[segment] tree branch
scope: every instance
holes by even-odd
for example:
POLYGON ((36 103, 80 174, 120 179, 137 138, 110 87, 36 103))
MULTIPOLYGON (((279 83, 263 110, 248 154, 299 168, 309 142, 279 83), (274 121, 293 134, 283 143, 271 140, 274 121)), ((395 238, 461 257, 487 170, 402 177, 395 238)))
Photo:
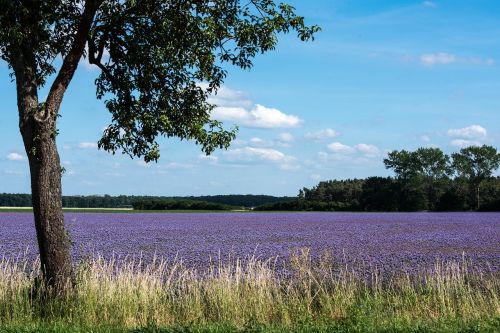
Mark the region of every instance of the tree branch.
POLYGON ((60 70, 50 89, 45 106, 44 114, 36 121, 43 122, 48 121, 53 115, 57 113, 63 98, 64 94, 67 89, 76 70, 79 62, 83 54, 88 35, 96 12, 103 0, 87 0, 84 9, 80 23, 71 48, 64 60, 60 70))

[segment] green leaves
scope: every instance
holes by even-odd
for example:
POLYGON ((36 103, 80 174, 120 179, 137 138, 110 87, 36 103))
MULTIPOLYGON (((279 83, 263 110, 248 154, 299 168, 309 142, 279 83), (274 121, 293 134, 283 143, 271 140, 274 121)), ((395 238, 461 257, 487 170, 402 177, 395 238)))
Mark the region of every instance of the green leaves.
POLYGON ((393 169, 397 176, 402 179, 407 179, 415 176, 420 175, 435 179, 446 178, 451 172, 449 162, 449 157, 443 153, 441 149, 437 148, 419 148, 417 151, 411 152, 404 150, 390 152, 384 162, 386 168, 393 169))
POLYGON ((484 145, 480 147, 474 146, 461 149, 459 153, 452 154, 453 166, 459 176, 469 179, 479 181, 491 177, 494 171, 500 167, 500 155, 497 150, 497 149, 491 146, 484 145))
MULTIPOLYGON (((55 60, 59 57, 69 59, 76 64, 82 48, 72 49, 73 43, 81 38, 81 30, 93 18, 87 37, 87 51, 82 52, 101 72, 95 82, 97 98, 105 100, 105 105, 112 117, 112 122, 99 142, 99 147, 114 153, 118 151, 131 156, 143 157, 147 162, 159 159, 158 137, 177 137, 183 140, 192 140, 201 145, 203 152, 209 154, 216 149, 227 148, 235 136, 237 128, 225 129, 222 124, 209 118, 213 106, 208 101, 209 94, 216 94, 227 74, 226 63, 245 69, 252 68, 255 55, 275 49, 279 34, 294 31, 302 41, 312 40, 320 28, 306 25, 303 17, 296 15, 293 7, 286 4, 277 4, 271 0, 125 0, 69 0, 23 1, 0 0, 0 58, 8 62, 11 68, 21 68, 18 79, 23 79, 24 73, 30 74, 39 89, 49 76, 55 73, 55 60), (93 15, 84 15, 84 8, 93 15)), ((75 68, 69 68, 68 72, 57 77, 64 82, 71 80, 75 68)), ((62 100, 65 88, 59 92, 57 85, 54 89, 62 100)))
POLYGON ((74 37, 81 13, 79 5, 83 1, 73 0, 58 1, 54 0, 42 1, 22 1, 0 0, 0 58, 6 61, 11 68, 17 60, 32 64, 35 68, 35 72, 37 86, 41 87, 45 85, 47 77, 55 73, 54 61, 59 56, 65 56, 68 52, 74 37))
POLYGON ((252 68, 252 59, 259 53, 264 53, 275 48, 278 40, 278 33, 295 30, 301 39, 310 40, 319 27, 306 27, 303 18, 295 15, 293 7, 282 4, 278 6, 272 1, 265 0, 245 2, 237 1, 174 1, 147 0, 138 2, 105 1, 101 7, 89 39, 89 60, 103 71, 96 81, 98 98, 106 98, 106 105, 112 116, 112 124, 99 142, 99 146, 114 153, 119 150, 132 156, 144 156, 146 161, 158 160, 159 154, 157 137, 162 136, 191 140, 201 145, 203 152, 209 154, 218 148, 227 148, 236 135, 237 128, 226 130, 221 123, 211 120, 210 113, 214 106, 208 103, 209 94, 215 94, 227 75, 226 62, 243 69, 252 68), (105 49, 110 57, 104 59, 105 49), (209 88, 200 88, 202 82, 209 88))

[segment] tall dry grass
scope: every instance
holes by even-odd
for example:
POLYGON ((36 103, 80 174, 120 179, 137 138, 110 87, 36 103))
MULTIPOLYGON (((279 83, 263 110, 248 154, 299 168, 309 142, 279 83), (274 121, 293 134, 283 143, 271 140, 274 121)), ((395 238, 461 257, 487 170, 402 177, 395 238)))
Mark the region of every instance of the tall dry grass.
POLYGON ((208 325, 216 323, 238 327, 246 327, 254 325, 288 327, 312 322, 324 324, 360 318, 380 327, 397 323, 430 323, 441 320, 459 320, 464 323, 500 316, 500 283, 497 274, 470 273, 465 262, 436 263, 434 270, 415 275, 402 273, 390 277, 373 270, 369 278, 346 265, 333 265, 331 260, 325 258, 314 264, 307 250, 296 251, 285 266, 278 260, 260 260, 253 258, 226 262, 214 261, 208 270, 200 271, 187 268, 179 261, 171 262, 156 260, 148 264, 139 261, 104 260, 101 256, 81 263, 76 270, 76 284, 66 296, 51 300, 43 297, 38 284, 39 262, 29 265, 27 261, 0 261, 0 325, 11 326, 44 322, 57 322, 88 327, 123 327, 208 325))

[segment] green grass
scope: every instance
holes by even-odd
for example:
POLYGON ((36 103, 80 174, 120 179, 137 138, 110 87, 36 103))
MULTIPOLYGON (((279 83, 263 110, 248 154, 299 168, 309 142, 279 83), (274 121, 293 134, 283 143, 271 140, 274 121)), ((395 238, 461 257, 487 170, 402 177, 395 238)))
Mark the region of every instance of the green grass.
POLYGON ((422 272, 417 276, 402 274, 387 278, 374 271, 369 278, 361 278, 355 269, 340 265, 331 265, 332 260, 326 256, 318 263, 311 262, 308 251, 303 249, 295 253, 286 265, 287 274, 282 273, 281 266, 275 261, 262 261, 251 258, 244 261, 236 260, 227 263, 215 262, 208 270, 200 272, 184 267, 181 262, 157 261, 147 265, 141 262, 118 263, 97 258, 81 263, 76 270, 76 284, 66 296, 49 300, 40 296, 46 293, 34 292, 39 269, 36 263, 32 266, 25 262, 0 261, 0 332, 128 332, 132 333, 203 332, 438 332, 500 332, 500 282, 496 273, 480 274, 469 272, 466 263, 437 263, 433 272, 422 272))
POLYGON ((466 324, 460 321, 448 322, 442 322, 431 325, 418 324, 406 325, 397 325, 378 329, 359 323, 340 322, 335 324, 325 325, 302 325, 291 327, 261 327, 257 326, 244 328, 239 328, 221 325, 188 326, 184 327, 168 327, 160 328, 156 327, 148 328, 135 328, 131 329, 123 328, 95 328, 71 326, 56 323, 31 326, 27 325, 15 327, 15 326, 0 328, 0 332, 11 333, 234 333, 325 333, 329 332, 348 333, 382 332, 385 333, 442 333, 453 332, 474 333, 478 332, 491 333, 498 333, 500 326, 498 318, 496 319, 474 322, 466 324))

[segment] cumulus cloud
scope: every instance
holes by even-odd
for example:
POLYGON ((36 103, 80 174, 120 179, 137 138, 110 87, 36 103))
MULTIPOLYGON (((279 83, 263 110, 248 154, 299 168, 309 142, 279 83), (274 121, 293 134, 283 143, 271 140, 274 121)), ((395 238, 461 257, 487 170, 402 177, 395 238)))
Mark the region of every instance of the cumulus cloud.
POLYGON ((327 146, 328 150, 334 153, 347 154, 352 154, 356 152, 356 149, 350 146, 342 144, 343 143, 337 142, 333 142, 327 146))
POLYGON ((334 138, 339 136, 340 134, 336 131, 332 129, 328 128, 329 129, 326 129, 311 133, 307 133, 305 136, 306 139, 318 141, 334 138))
POLYGON ((454 139, 456 140, 452 140, 451 145, 456 147, 463 148, 473 146, 481 146, 481 142, 473 140, 461 139, 454 139))
POLYGON ((14 153, 10 153, 6 156, 7 160, 12 161, 21 161, 25 159, 25 157, 19 153, 13 152, 14 153))
POLYGON ((97 143, 93 142, 82 142, 78 144, 78 148, 85 149, 97 149, 98 146, 97 143))
POLYGON ((372 156, 372 155, 376 155, 380 152, 378 148, 376 146, 368 144, 361 143, 361 144, 356 145, 355 148, 356 149, 360 152, 364 154, 372 156))
POLYGON ((251 139, 250 137, 249 144, 251 144, 253 146, 272 146, 272 142, 263 139, 259 137, 252 137, 251 139))
POLYGON ((485 138, 487 135, 487 130, 483 127, 479 125, 472 125, 467 127, 456 129, 449 129, 447 132, 448 136, 453 137, 465 139, 478 139, 485 138))
POLYGON ((483 127, 479 125, 472 125, 467 127, 455 129, 449 129, 446 134, 453 139, 450 144, 455 147, 462 148, 473 146, 482 146, 482 140, 486 138, 488 134, 487 130, 483 127))
POLYGON ((288 170, 293 170, 298 168, 297 161, 295 157, 285 154, 275 149, 267 148, 244 147, 240 148, 229 150, 223 153, 227 160, 232 161, 245 161, 243 162, 262 161, 271 162, 279 165, 281 169, 288 170))
MULTIPOLYGON (((223 121, 230 121, 242 126, 257 128, 265 128, 269 129, 276 128, 289 128, 299 126, 303 121, 297 116, 286 114, 278 109, 266 107, 260 104, 254 104, 245 92, 231 89, 225 86, 221 86, 216 93, 209 96, 208 101, 212 104, 216 106, 211 114, 212 119, 223 121)), ((198 84, 199 87, 205 90, 208 88, 208 84, 203 82, 198 84)))
MULTIPOLYGON (((334 159, 345 159, 348 155, 352 155, 358 153, 366 156, 367 157, 372 157, 376 156, 380 154, 380 149, 374 145, 363 143, 358 144, 354 146, 345 145, 339 142, 333 142, 327 146, 328 151, 334 154, 334 159)), ((322 158, 324 159, 326 158, 329 159, 333 157, 323 152, 320 155, 320 159, 322 158)))
MULTIPOLYGON (((220 107, 243 107, 248 108, 252 106, 252 102, 246 93, 242 91, 236 90, 231 89, 225 86, 221 86, 216 95, 212 95, 208 98, 210 103, 220 107)), ((201 84, 200 86, 204 89, 208 88, 208 84, 201 84)))
POLYGON ((258 128, 286 128, 297 127, 303 122, 299 117, 292 115, 288 115, 275 108, 269 108, 259 104, 256 104, 250 111, 242 107, 217 107, 212 112, 212 118, 221 121, 232 121, 239 125, 258 128))

